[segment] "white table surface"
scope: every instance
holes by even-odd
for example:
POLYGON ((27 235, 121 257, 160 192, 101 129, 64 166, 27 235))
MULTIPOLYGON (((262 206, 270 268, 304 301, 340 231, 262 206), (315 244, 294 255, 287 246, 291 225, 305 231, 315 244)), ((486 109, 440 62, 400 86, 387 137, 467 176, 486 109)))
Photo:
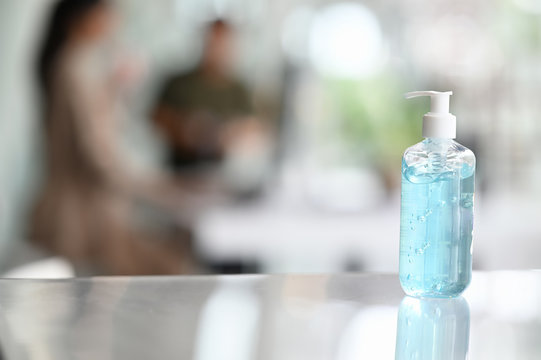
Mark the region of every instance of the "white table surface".
POLYGON ((526 272, 475 272, 472 283, 462 298, 451 300, 405 300, 396 275, 360 274, 203 276, 183 277, 110 277, 57 280, 0 280, 0 341, 5 359, 55 359, 125 359, 272 360, 309 359, 313 360, 394 359, 464 359, 467 353, 470 359, 541 359, 541 272, 526 272), (395 355, 396 343, 401 350, 395 355))

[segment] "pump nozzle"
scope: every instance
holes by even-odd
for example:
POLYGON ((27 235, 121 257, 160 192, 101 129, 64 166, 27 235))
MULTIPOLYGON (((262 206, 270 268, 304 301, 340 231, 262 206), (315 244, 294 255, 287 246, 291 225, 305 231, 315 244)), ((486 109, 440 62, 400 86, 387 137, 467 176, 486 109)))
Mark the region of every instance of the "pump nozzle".
POLYGON ((443 92, 431 91, 414 91, 405 94, 405 98, 408 99, 421 96, 430 96, 431 100, 430 112, 423 116, 423 137, 430 138, 456 138, 456 117, 449 112, 449 104, 452 91, 443 92))
POLYGON ((408 99, 416 97, 425 96, 430 96, 431 100, 431 104, 430 113, 449 113, 449 109, 450 95, 452 95, 452 91, 441 92, 433 91, 416 91, 410 92, 405 94, 405 98, 408 99))

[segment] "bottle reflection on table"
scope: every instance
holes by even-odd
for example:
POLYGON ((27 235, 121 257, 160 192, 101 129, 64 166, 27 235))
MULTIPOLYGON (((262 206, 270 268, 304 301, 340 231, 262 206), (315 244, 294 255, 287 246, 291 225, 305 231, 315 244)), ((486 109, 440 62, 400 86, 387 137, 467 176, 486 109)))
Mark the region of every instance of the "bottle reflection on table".
POLYGON ((463 360, 467 358, 469 343, 470 314, 467 301, 462 297, 447 299, 423 299, 406 296, 402 301, 399 307, 395 359, 400 360, 463 360))

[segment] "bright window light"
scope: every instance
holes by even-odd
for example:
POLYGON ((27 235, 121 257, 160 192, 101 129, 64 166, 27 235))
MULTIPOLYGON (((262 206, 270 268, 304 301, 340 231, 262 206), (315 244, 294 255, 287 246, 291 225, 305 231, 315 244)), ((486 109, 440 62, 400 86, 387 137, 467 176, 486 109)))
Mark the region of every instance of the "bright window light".
POLYGON ((331 5, 322 9, 315 17, 310 34, 309 43, 309 56, 316 69, 326 75, 347 78, 361 78, 372 75, 378 71, 385 60, 382 35, 378 21, 372 12, 360 4, 346 2, 331 5))

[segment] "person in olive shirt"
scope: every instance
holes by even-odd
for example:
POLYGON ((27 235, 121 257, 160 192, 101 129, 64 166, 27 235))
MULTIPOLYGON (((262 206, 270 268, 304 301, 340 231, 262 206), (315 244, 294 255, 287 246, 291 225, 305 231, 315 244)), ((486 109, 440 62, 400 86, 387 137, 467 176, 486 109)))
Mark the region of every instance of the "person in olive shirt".
POLYGON ((200 64, 192 71, 176 75, 168 80, 160 93, 153 115, 155 123, 169 145, 168 164, 173 171, 195 170, 218 164, 223 158, 229 135, 237 120, 250 117, 253 112, 249 93, 243 84, 231 75, 229 61, 231 57, 232 29, 229 24, 221 20, 216 20, 208 28, 206 44, 200 64))

